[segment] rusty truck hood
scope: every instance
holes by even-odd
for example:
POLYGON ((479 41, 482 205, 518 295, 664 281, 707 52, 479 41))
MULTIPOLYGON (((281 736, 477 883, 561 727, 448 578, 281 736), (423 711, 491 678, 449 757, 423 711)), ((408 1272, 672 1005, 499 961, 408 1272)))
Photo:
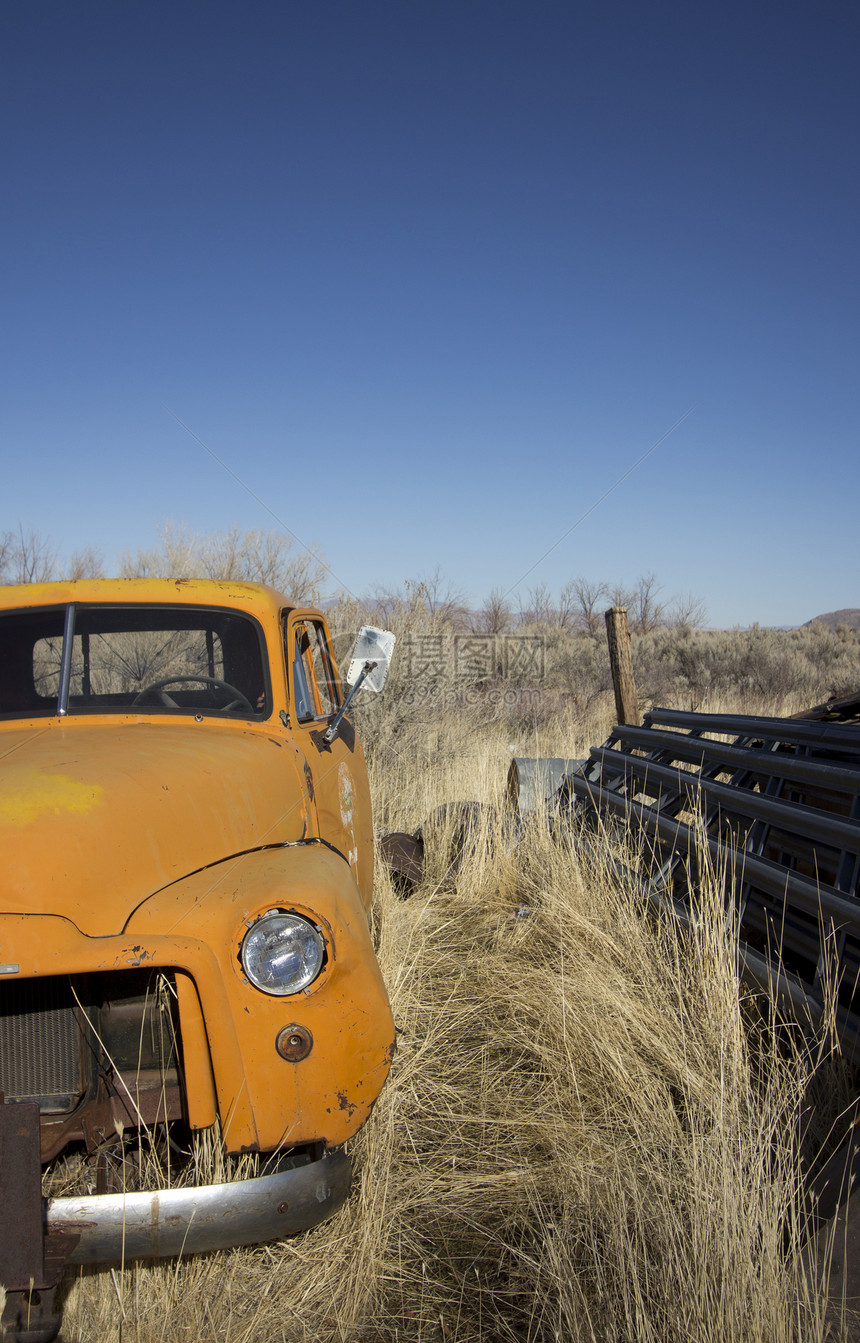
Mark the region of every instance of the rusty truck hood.
POLYGON ((290 734, 201 723, 57 723, 0 732, 0 913, 53 913, 67 918, 89 936, 118 934, 139 902, 178 879, 238 853, 302 838, 306 831, 305 796, 290 734))

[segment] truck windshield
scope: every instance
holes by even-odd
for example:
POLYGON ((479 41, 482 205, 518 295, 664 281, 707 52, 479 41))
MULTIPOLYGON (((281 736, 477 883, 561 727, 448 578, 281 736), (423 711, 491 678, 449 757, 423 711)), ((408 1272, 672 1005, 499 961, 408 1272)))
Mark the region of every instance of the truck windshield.
POLYGON ((3 613, 0 617, 0 717, 7 718, 95 713, 149 713, 221 715, 260 719, 269 715, 271 704, 262 633, 256 622, 244 614, 221 609, 139 605, 119 606, 78 605, 3 613))

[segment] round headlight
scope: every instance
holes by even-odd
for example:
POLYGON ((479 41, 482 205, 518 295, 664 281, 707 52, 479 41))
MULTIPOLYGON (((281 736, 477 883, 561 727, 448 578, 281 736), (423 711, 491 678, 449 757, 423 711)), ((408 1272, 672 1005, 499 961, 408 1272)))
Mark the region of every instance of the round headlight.
POLYGON ((244 937, 241 948, 241 962, 248 980, 261 991, 275 995, 293 994, 305 988, 317 977, 323 964, 325 949, 323 938, 317 928, 306 918, 294 913, 271 912, 265 915, 255 922, 244 937))

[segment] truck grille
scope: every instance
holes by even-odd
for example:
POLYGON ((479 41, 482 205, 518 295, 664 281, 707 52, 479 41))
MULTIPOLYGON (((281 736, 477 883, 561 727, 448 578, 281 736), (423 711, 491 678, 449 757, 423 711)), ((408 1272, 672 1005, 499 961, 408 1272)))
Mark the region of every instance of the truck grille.
POLYGON ((60 976, 0 982, 0 1088, 7 1101, 37 1100, 44 1116, 64 1116, 95 1095, 98 1074, 105 1076, 111 1089, 116 1086, 115 1073, 128 1080, 119 1083, 121 1089, 177 1082, 178 1031, 171 1006, 176 996, 163 988, 172 980, 165 974, 147 970, 75 976, 60 976))
POLYGON ((62 1113, 70 1110, 86 1088, 79 1027, 69 980, 65 977, 51 977, 33 980, 6 982, 0 991, 0 1087, 7 1100, 35 1100, 47 1113, 62 1113))

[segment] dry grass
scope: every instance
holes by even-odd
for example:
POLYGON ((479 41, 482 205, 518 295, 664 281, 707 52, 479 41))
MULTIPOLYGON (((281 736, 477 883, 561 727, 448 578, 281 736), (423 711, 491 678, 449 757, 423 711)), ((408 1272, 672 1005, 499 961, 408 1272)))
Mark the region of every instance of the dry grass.
MULTIPOLYGON (((70 1287, 63 1338, 137 1341, 209 1339, 238 1343, 267 1340, 436 1341, 604 1340, 610 1343, 767 1343, 825 1339, 824 1295, 803 1248, 804 1226, 797 1171, 811 1057, 756 1028, 757 1015, 738 990, 729 939, 713 892, 705 892, 698 933, 687 936, 646 916, 636 891, 618 877, 608 848, 551 838, 545 823, 534 822, 510 853, 488 820, 456 879, 446 877, 445 834, 437 834, 425 884, 409 902, 398 901, 381 871, 375 913, 379 952, 400 1033, 396 1066, 368 1124, 353 1145, 358 1177, 351 1201, 330 1223, 289 1243, 157 1266, 82 1273, 70 1287)), ((409 828, 454 795, 488 803, 499 796, 510 755, 546 750, 549 742, 512 738, 509 725, 401 717, 377 722, 370 755, 379 812, 387 826, 409 828)), ((601 725, 570 722, 552 741, 551 754, 576 755, 601 737, 601 725)))

